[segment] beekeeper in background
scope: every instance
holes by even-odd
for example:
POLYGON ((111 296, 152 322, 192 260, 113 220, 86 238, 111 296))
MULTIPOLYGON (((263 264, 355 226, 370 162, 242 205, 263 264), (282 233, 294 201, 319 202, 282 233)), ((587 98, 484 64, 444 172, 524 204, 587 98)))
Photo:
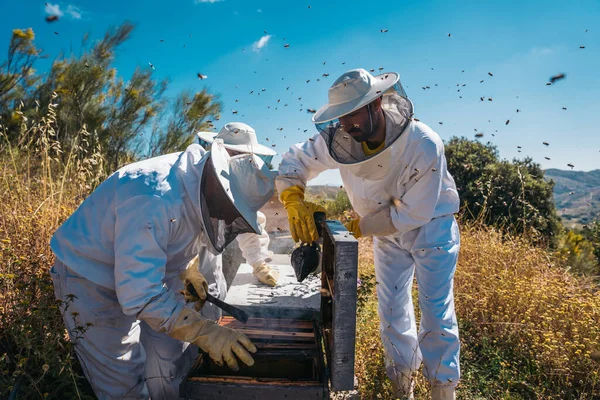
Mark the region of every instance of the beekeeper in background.
MULTIPOLYGON (((218 134, 214 132, 198 132, 197 135, 202 146, 208 149, 215 139, 220 139, 231 156, 242 154, 254 154, 262 159, 267 165, 271 164, 272 159, 276 152, 269 148, 258 143, 256 132, 253 128, 246 124, 238 122, 232 122, 224 125, 218 134)), ((238 235, 237 239, 242 255, 253 268, 253 275, 261 282, 270 286, 276 286, 279 275, 277 270, 268 264, 272 259, 272 252, 268 250, 270 239, 265 229, 266 223, 266 217, 261 211, 257 212, 260 229, 260 234, 247 233, 238 235)), ((214 280, 218 282, 225 282, 222 270, 222 255, 218 255, 212 261, 216 266, 210 267, 209 263, 205 263, 205 268, 210 271, 220 272, 220 276, 215 276, 214 280)), ((226 285, 220 284, 221 290, 227 291, 226 285)), ((210 276, 206 277, 209 282, 213 281, 210 276)))
POLYGON ((338 169, 352 205, 360 218, 345 225, 356 236, 373 236, 374 254, 381 336, 386 356, 386 371, 392 382, 396 396, 413 398, 413 374, 423 361, 425 377, 431 382, 433 400, 455 399, 455 388, 460 378, 458 326, 454 308, 453 283, 460 243, 458 226, 453 215, 459 208, 459 199, 454 180, 447 170, 443 142, 431 128, 413 118, 413 106, 402 88, 398 74, 392 72, 374 76, 362 68, 345 72, 334 82, 328 93, 328 103, 316 112, 313 117, 318 133, 306 142, 294 145, 283 156, 275 186, 287 211, 291 229, 300 232, 298 239, 306 243, 317 239, 313 218, 304 200, 306 183, 327 169, 338 169), (420 329, 417 330, 411 293, 414 273, 416 274, 421 315, 420 329))
POLYGON ((236 331, 216 324, 185 305, 184 300, 193 296, 183 288, 192 283, 197 293, 195 309, 202 307, 209 286, 199 270, 208 257, 219 254, 239 234, 261 232, 257 211, 274 195, 273 180, 275 175, 260 158, 249 154, 230 157, 221 141, 217 141, 208 153, 198 144, 191 144, 185 151, 152 158, 125 166, 106 179, 56 231, 50 243, 57 259, 51 271, 56 297, 62 301, 61 312, 84 372, 98 399, 134 398, 170 399, 179 397, 178 385, 197 355, 186 349, 190 342, 200 347, 218 364, 238 369, 238 360, 252 366, 255 347, 246 336, 236 331), (198 262, 190 263, 198 255, 198 262))

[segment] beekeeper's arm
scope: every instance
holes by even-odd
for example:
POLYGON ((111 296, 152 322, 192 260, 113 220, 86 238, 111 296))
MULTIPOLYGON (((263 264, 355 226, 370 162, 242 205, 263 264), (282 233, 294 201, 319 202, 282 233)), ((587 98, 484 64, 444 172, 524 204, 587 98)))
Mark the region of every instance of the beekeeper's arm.
POLYGON ((165 276, 167 259, 166 251, 169 240, 170 221, 167 204, 156 196, 142 195, 130 199, 116 208, 115 237, 115 282, 116 294, 125 315, 133 315, 147 323, 153 329, 159 332, 164 332, 176 339, 197 344, 201 348, 219 365, 226 363, 234 370, 239 369, 234 353, 246 364, 251 366, 254 362, 249 352, 255 352, 256 349, 246 336, 202 318, 196 311, 184 308, 183 303, 176 301, 175 293, 162 282, 165 276))
POLYGON ((293 240, 308 243, 318 240, 318 235, 313 214, 321 207, 304 201, 304 193, 307 182, 314 178, 327 169, 337 168, 336 163, 329 154, 325 140, 319 133, 306 142, 293 145, 283 156, 279 169, 279 174, 275 182, 281 200, 287 211, 290 228, 293 240))
POLYGON ((260 210, 257 214, 257 218, 260 229, 260 234, 249 233, 241 234, 236 237, 243 256, 248 264, 253 267, 253 274, 257 277, 259 281, 270 286, 276 286, 279 275, 278 271, 267 264, 271 260, 272 254, 268 249, 270 241, 268 233, 266 231, 266 217, 260 210))
POLYGON ((441 141, 436 141, 430 138, 424 138, 421 142, 408 167, 411 172, 408 183, 405 184, 406 191, 400 199, 392 199, 390 205, 359 219, 351 221, 346 225, 347 229, 353 232, 356 237, 365 236, 385 236, 396 233, 403 233, 420 227, 428 223, 432 218, 439 199, 442 185, 442 173, 446 168, 443 145, 441 141))

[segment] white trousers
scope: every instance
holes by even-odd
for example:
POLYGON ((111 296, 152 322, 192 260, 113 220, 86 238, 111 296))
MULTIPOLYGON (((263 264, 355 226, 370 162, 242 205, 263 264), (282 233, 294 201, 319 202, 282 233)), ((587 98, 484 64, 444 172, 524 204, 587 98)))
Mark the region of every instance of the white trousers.
MULTIPOLYGON (((144 322, 138 320, 133 316, 123 314, 114 291, 98 285, 77 274, 57 260, 51 271, 56 298, 64 301, 61 312, 71 339, 75 344, 75 350, 87 378, 99 399, 179 399, 179 383, 190 368, 198 353, 198 347, 174 339, 165 334, 154 331, 144 322)), ((178 293, 182 286, 180 279, 176 277, 167 283, 170 289, 178 293)))
POLYGON ((374 238, 375 265, 381 337, 386 355, 386 370, 395 387, 406 389, 410 388, 411 374, 424 364, 423 373, 433 386, 456 386, 460 376, 459 356, 460 346, 457 321, 454 307, 453 282, 460 244, 460 236, 455 218, 451 215, 434 219, 422 227, 395 237, 374 238), (413 279, 415 273, 418 287, 418 298, 421 315, 419 331, 417 331, 412 295, 413 279))

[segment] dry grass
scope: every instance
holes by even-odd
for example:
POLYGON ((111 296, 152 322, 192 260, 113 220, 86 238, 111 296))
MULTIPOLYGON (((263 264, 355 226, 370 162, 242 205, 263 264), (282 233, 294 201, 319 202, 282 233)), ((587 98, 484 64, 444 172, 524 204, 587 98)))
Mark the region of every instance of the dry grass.
POLYGON ((0 165, 2 169, 0 182, 0 398, 7 398, 11 392, 19 394, 19 398, 90 398, 85 394, 87 385, 74 356, 73 345, 67 338, 50 277, 48 272, 54 260, 49 244, 52 233, 74 210, 95 184, 103 178, 101 158, 98 151, 87 146, 88 131, 82 130, 76 138, 71 154, 63 155, 54 135, 55 115, 54 106, 50 105, 46 117, 40 121, 27 121, 23 115, 21 135, 18 146, 11 147, 0 124, 0 165))
MULTIPOLYGON (((503 237, 500 233, 487 227, 463 226, 461 250, 455 281, 456 308, 461 332, 461 357, 462 379, 458 389, 458 399, 600 399, 600 290, 593 282, 574 277, 566 271, 563 260, 549 255, 547 251, 533 247, 524 239, 503 237)), ((363 285, 359 291, 360 304, 357 340, 357 373, 364 398, 392 398, 385 377, 382 346, 378 337, 379 325, 377 313, 371 239, 360 239, 360 274, 363 285)), ((419 373, 417 377, 416 394, 418 399, 428 393, 427 385, 419 373)))

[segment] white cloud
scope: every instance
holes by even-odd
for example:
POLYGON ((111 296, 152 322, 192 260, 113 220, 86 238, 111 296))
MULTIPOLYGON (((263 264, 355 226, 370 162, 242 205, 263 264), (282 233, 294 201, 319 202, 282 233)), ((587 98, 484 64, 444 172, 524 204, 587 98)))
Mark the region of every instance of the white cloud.
POLYGON ((540 47, 535 47, 530 50, 529 55, 532 56, 548 56, 556 54, 558 52, 556 48, 550 48, 546 47, 538 48, 540 47))
POLYGON ((223 1, 225 0, 195 0, 195 2, 196 4, 201 3, 213 3, 223 1))
POLYGON ((258 51, 265 46, 266 46, 271 37, 271 35, 263 35, 258 41, 254 42, 252 47, 254 51, 258 51))
POLYGON ((45 8, 45 12, 49 15, 55 15, 60 17, 67 15, 73 19, 82 19, 82 10, 77 7, 73 5, 68 5, 65 11, 61 10, 61 8, 59 4, 46 3, 45 8))
POLYGON ((64 15, 64 13, 60 10, 60 6, 57 4, 46 3, 45 10, 46 13, 50 15, 55 15, 60 17, 64 15))
POLYGON ((72 5, 68 5, 66 12, 68 14, 74 19, 81 19, 82 16, 81 11, 78 7, 72 5))

